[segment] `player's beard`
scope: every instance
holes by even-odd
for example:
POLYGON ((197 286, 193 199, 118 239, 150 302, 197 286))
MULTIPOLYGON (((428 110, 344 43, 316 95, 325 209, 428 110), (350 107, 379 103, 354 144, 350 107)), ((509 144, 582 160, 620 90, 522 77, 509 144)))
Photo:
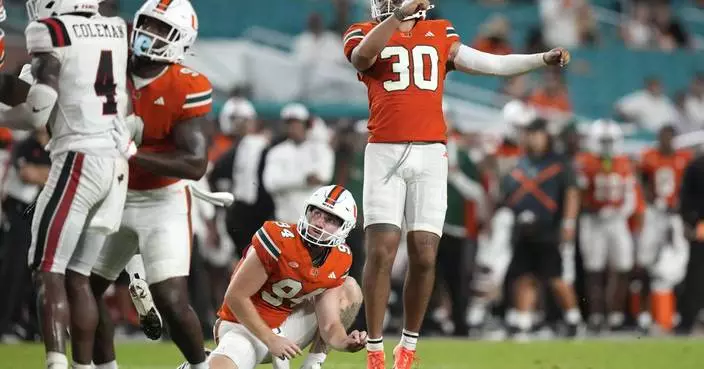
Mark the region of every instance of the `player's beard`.
POLYGON ((155 61, 148 58, 140 56, 132 55, 131 62, 131 68, 133 72, 137 71, 148 74, 149 72, 158 70, 168 65, 169 63, 159 61, 155 61))

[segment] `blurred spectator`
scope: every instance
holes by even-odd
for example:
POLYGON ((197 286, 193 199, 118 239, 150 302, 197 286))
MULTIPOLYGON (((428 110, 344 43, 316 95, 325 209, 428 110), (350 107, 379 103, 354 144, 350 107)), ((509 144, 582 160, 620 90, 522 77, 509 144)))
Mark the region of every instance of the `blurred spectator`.
POLYGON ((652 48, 654 40, 654 30, 650 24, 651 10, 649 6, 644 2, 635 2, 629 7, 630 13, 626 21, 621 24, 621 35, 626 45, 631 48, 638 49, 652 48))
POLYGON ((312 139, 308 137, 313 123, 306 107, 300 104, 292 103, 284 107, 281 112, 281 119, 285 122, 287 130, 287 139, 272 147, 266 157, 264 166, 263 181, 264 186, 274 199, 276 219, 284 222, 297 223, 306 200, 318 186, 329 183, 332 179, 334 167, 334 154, 329 145, 322 151, 318 136, 312 139))
POLYGON ((305 63, 310 63, 314 64, 321 61, 343 61, 342 44, 341 36, 325 29, 321 15, 317 13, 312 13, 308 19, 308 23, 307 30, 296 37, 292 50, 296 58, 305 63))
POLYGON ((543 27, 543 36, 546 43, 550 48, 561 46, 569 48, 579 46, 581 43, 580 17, 585 14, 584 7, 589 7, 585 0, 539 0, 539 4, 543 27))
POLYGON ((478 37, 474 40, 473 48, 488 53, 502 55, 511 54, 512 50, 508 38, 510 31, 510 24, 508 19, 501 15, 493 15, 490 19, 481 25, 478 37))
POLYGON ((692 125, 700 128, 704 128, 704 73, 698 73, 693 79, 691 83, 690 88, 684 100, 684 106, 686 117, 692 125))
POLYGON ((582 46, 594 46, 598 41, 598 26, 594 13, 593 8, 586 3, 582 6, 576 8, 577 16, 577 28, 579 41, 582 46))
POLYGON ((677 19, 673 17, 670 5, 665 1, 659 1, 653 7, 653 17, 656 34, 656 40, 658 48, 662 50, 671 50, 677 48, 684 48, 689 46, 689 36, 686 32, 681 24, 677 19))
POLYGON ((676 93, 674 99, 674 104, 676 111, 676 117, 674 121, 678 133, 682 134, 691 132, 700 129, 700 126, 695 125, 692 121, 688 118, 685 106, 685 102, 687 97, 687 92, 683 90, 676 93))
POLYGON ((528 95, 528 84, 529 80, 526 75, 521 75, 517 76, 511 77, 503 80, 503 85, 499 92, 504 95, 506 95, 511 98, 521 100, 525 99, 528 95))
POLYGON ((241 134, 242 122, 247 120, 256 118, 256 113, 250 102, 245 99, 242 94, 243 90, 239 87, 236 87, 231 90, 229 99, 225 102, 220 111, 218 118, 218 132, 213 135, 213 141, 209 150, 209 161, 214 162, 234 144, 236 140, 241 134))
POLYGON ((652 132, 657 132, 663 125, 669 124, 675 120, 677 116, 676 109, 670 100, 662 91, 663 88, 659 79, 654 77, 650 77, 645 79, 645 89, 636 91, 619 99, 616 103, 615 109, 618 115, 625 120, 633 122, 652 132))
POLYGON ((544 81, 543 86, 536 89, 529 98, 529 103, 539 109, 542 113, 550 116, 562 113, 571 113, 572 109, 566 84, 563 77, 559 69, 548 69, 543 74, 544 81))

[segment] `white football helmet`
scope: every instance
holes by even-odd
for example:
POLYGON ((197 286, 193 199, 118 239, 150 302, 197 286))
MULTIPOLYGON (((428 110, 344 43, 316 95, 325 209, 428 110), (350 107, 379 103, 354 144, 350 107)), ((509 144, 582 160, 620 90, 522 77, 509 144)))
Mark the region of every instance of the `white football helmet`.
MULTIPOLYGON (((371 6, 371 17, 378 22, 381 22, 389 16, 393 14, 394 10, 398 8, 403 4, 404 0, 370 0, 371 6)), ((434 8, 434 5, 431 4, 428 9, 419 11, 412 15, 405 18, 403 20, 420 19, 425 19, 427 11, 434 8)))
POLYGON ((590 146, 594 153, 612 155, 617 153, 621 145, 623 134, 621 128, 617 123, 610 120, 602 119, 595 121, 592 125, 590 131, 590 146))
POLYGON ((6 20, 7 16, 6 11, 3 0, 0 0, 0 22, 2 22, 6 20))
POLYGON ((100 0, 28 0, 26 3, 26 9, 30 21, 56 16, 69 13, 81 13, 98 14, 100 0))
POLYGON ((189 48, 194 44, 198 33, 198 20, 194 9, 188 0, 149 0, 135 13, 134 26, 132 33, 132 48, 135 55, 148 58, 153 61, 172 63, 179 63, 183 61, 189 48), (165 34, 160 35, 145 27, 145 21, 149 18, 155 19, 171 27, 165 34))
POLYGON ((357 216, 357 208, 356 203, 351 193, 343 187, 338 185, 328 185, 320 188, 313 193, 306 202, 304 214, 299 219, 297 228, 300 235, 304 240, 316 246, 331 247, 337 247, 344 243, 350 231, 356 226, 357 216), (310 223, 309 216, 312 207, 322 210, 339 218, 342 222, 340 226, 335 233, 328 232, 310 223), (316 235, 310 232, 311 229, 315 230, 316 235))

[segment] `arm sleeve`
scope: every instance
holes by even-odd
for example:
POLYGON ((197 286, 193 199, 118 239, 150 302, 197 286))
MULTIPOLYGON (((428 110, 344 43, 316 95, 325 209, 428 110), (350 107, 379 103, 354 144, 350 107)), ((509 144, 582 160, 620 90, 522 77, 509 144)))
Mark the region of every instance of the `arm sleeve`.
POLYGON ((209 114, 212 108, 212 87, 208 79, 203 75, 183 67, 180 71, 183 75, 185 87, 184 88, 185 93, 183 99, 181 111, 176 120, 180 121, 209 114))
POLYGON ((287 154, 281 150, 286 149, 282 146, 278 145, 271 149, 266 157, 265 165, 263 175, 263 183, 264 187, 269 193, 273 194, 295 188, 302 188, 306 186, 306 173, 298 168, 287 166, 288 162, 282 157, 287 154))
POLYGON ((458 70, 470 73, 501 76, 508 76, 517 75, 531 71, 546 65, 543 59, 543 54, 520 54, 498 55, 487 53, 477 50, 465 45, 461 45, 453 61, 458 70))

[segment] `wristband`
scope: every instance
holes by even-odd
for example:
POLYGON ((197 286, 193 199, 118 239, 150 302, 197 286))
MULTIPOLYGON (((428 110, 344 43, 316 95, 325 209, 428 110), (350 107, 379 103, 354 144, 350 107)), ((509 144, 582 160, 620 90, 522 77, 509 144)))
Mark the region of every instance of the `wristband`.
POLYGON ((565 229, 574 229, 576 224, 575 220, 573 219, 564 219, 563 222, 562 227, 565 229))
POLYGON ((403 22, 406 17, 403 14, 400 9, 401 8, 398 8, 393 11, 393 13, 394 17, 401 22, 403 22))

